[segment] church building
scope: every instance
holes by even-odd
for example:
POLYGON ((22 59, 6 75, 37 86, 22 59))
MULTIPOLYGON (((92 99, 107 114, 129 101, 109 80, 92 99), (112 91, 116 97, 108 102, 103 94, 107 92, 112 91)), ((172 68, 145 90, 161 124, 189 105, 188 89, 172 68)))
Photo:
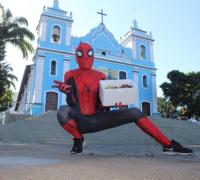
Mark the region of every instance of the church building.
POLYGON ((113 35, 107 28, 103 21, 105 15, 102 10, 97 14, 101 15, 102 19, 99 25, 91 29, 88 34, 82 37, 76 37, 72 35, 72 31, 73 19, 72 14, 60 9, 58 0, 54 0, 53 7, 44 7, 37 28, 38 35, 37 46, 32 65, 27 65, 25 69, 20 88, 15 109, 19 113, 37 115, 50 110, 57 110, 62 105, 66 104, 66 95, 51 87, 54 80, 58 80, 63 81, 64 73, 69 70, 78 68, 75 59, 75 49, 80 42, 87 42, 94 48, 94 61, 93 68, 106 74, 107 79, 130 79, 134 81, 137 89, 137 103, 128 106, 134 106, 139 108, 147 115, 151 115, 157 113, 157 102, 156 79, 156 71, 153 52, 153 41, 152 34, 140 29, 135 19, 132 26, 124 36, 118 42, 113 35))

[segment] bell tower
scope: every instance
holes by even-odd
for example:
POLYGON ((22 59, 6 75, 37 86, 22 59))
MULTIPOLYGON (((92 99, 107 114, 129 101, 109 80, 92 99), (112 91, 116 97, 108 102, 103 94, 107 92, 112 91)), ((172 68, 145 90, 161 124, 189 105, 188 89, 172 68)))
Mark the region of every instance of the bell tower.
POLYGON ((71 12, 69 13, 60 9, 58 0, 54 0, 53 5, 53 7, 44 7, 42 13, 40 17, 39 23, 37 27, 38 39, 37 43, 39 48, 43 48, 60 49, 64 48, 63 49, 71 44, 71 30, 73 21, 72 18, 72 14, 71 12))
POLYGON ((131 29, 122 37, 120 41, 123 46, 127 47, 132 49, 132 58, 137 60, 139 59, 148 60, 153 63, 154 62, 153 51, 153 44, 154 40, 151 33, 148 34, 146 31, 140 29, 136 20, 134 20, 132 24, 131 29))
POLYGON ((33 59, 34 65, 33 64, 34 69, 33 71, 34 75, 33 82, 33 88, 34 90, 32 104, 33 102, 32 114, 36 114, 47 111, 52 110, 56 110, 60 105, 65 103, 65 96, 54 88, 52 88, 53 80, 57 79, 59 80, 63 80, 64 72, 69 71, 70 63, 69 57, 67 54, 67 50, 71 49, 71 30, 73 21, 71 12, 69 13, 60 9, 58 0, 53 0, 53 7, 44 7, 40 17, 39 23, 37 29, 38 36, 36 53, 33 59))
POLYGON ((136 20, 134 20, 130 29, 121 39, 121 45, 131 49, 132 53, 132 62, 134 66, 133 69, 133 73, 134 81, 137 85, 138 89, 138 94, 140 101, 136 106, 142 109, 147 114, 157 113, 157 101, 156 80, 156 71, 154 59, 153 45, 154 41, 151 32, 149 33, 139 28, 136 20), (146 97, 146 96, 148 93, 152 95, 148 97, 146 97))

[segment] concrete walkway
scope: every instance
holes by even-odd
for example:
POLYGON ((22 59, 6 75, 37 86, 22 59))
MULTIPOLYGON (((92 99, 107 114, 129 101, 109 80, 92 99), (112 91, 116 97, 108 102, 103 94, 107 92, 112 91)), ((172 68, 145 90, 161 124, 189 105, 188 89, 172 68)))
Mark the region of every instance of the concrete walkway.
POLYGON ((86 142, 83 153, 79 155, 71 155, 69 152, 72 145, 71 137, 64 132, 57 123, 55 119, 55 113, 48 114, 34 120, 26 121, 20 121, 15 124, 8 124, 4 127, 0 127, 0 180, 9 180, 16 179, 25 180, 29 179, 34 180, 53 179, 80 180, 113 180, 124 180, 128 179, 135 180, 173 180, 200 180, 200 125, 190 122, 165 119, 157 117, 150 117, 154 122, 169 138, 173 138, 177 140, 187 147, 194 149, 194 155, 184 156, 169 156, 163 155, 161 146, 144 133, 134 124, 129 124, 116 128, 93 134, 89 134, 85 136, 86 142))
POLYGON ((200 180, 200 148, 194 148, 195 152, 192 156, 167 156, 158 151, 158 147, 139 147, 127 147, 131 148, 131 152, 123 153, 123 149, 127 149, 121 145, 108 147, 98 146, 84 147, 87 149, 83 154, 77 155, 72 155, 68 152, 70 148, 69 146, 32 144, 0 144, 0 180, 12 180, 16 179, 25 180, 46 180, 44 179, 53 180, 109 180, 113 179, 120 180, 155 180, 159 179, 164 180, 200 180))

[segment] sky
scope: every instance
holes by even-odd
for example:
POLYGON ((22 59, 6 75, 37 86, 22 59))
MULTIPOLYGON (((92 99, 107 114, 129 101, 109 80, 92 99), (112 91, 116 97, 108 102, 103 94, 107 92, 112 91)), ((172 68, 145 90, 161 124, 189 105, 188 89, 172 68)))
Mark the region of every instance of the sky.
MULTIPOLYGON (((167 73, 173 70, 178 70, 185 73, 193 71, 195 72, 200 71, 200 0, 118 0, 59 0, 59 7, 68 12, 72 12, 73 16, 72 35, 78 36, 82 36, 88 33, 93 28, 97 26, 101 21, 101 17, 96 13, 102 9, 107 15, 104 19, 104 23, 109 31, 111 32, 118 41, 125 33, 129 31, 133 21, 135 18, 137 20, 139 28, 148 32, 152 32, 153 38, 155 39, 154 46, 154 51, 155 63, 157 70, 157 92, 159 97, 163 95, 162 91, 159 87, 161 83, 168 81, 167 77, 167 73)), ((13 14, 13 16, 23 16, 28 20, 29 24, 28 28, 34 33, 37 38, 36 28, 38 24, 40 16, 42 12, 43 6, 52 7, 53 3, 53 0, 0 0, 0 2, 5 8, 9 8, 13 14)), ((19 89, 25 66, 32 63, 32 58, 34 54, 30 55, 28 59, 23 59, 21 53, 16 49, 11 46, 7 46, 7 53, 6 60, 14 69, 13 73, 18 77, 18 81, 16 84, 16 91, 20 90, 19 89)), ((36 40, 33 45, 36 49, 36 40)))

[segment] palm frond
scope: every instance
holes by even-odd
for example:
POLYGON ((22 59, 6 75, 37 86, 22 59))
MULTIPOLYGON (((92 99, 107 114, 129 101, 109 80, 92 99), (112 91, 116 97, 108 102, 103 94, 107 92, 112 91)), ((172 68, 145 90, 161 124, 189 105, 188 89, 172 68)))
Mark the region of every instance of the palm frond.
POLYGON ((21 41, 23 40, 16 39, 18 40, 15 39, 8 42, 10 42, 10 43, 21 50, 23 57, 23 58, 27 58, 28 56, 28 52, 31 53, 35 52, 34 51, 34 49, 31 44, 31 43, 25 40, 21 41))
POLYGON ((12 38, 12 39, 15 38, 20 38, 18 37, 22 38, 26 38, 30 40, 31 41, 33 41, 35 39, 34 34, 27 29, 28 28, 21 27, 14 25, 15 26, 10 26, 10 30, 9 28, 7 35, 7 39, 12 38))
POLYGON ((23 25, 28 26, 28 22, 26 18, 22 17, 15 17, 13 21, 13 23, 15 23, 19 25, 23 25))
POLYGON ((34 34, 25 27, 28 26, 28 22, 26 18, 22 17, 14 17, 14 19, 11 12, 9 9, 5 10, 5 9, 0 3, 0 10, 2 11, 2 15, 0 23, 0 48, 3 48, 3 51, 0 51, 0 55, 1 61, 4 59, 5 55, 5 47, 2 45, 9 43, 17 47, 21 50, 23 57, 23 58, 27 58, 29 53, 35 52, 34 51, 34 49, 31 43, 34 39, 34 34))

